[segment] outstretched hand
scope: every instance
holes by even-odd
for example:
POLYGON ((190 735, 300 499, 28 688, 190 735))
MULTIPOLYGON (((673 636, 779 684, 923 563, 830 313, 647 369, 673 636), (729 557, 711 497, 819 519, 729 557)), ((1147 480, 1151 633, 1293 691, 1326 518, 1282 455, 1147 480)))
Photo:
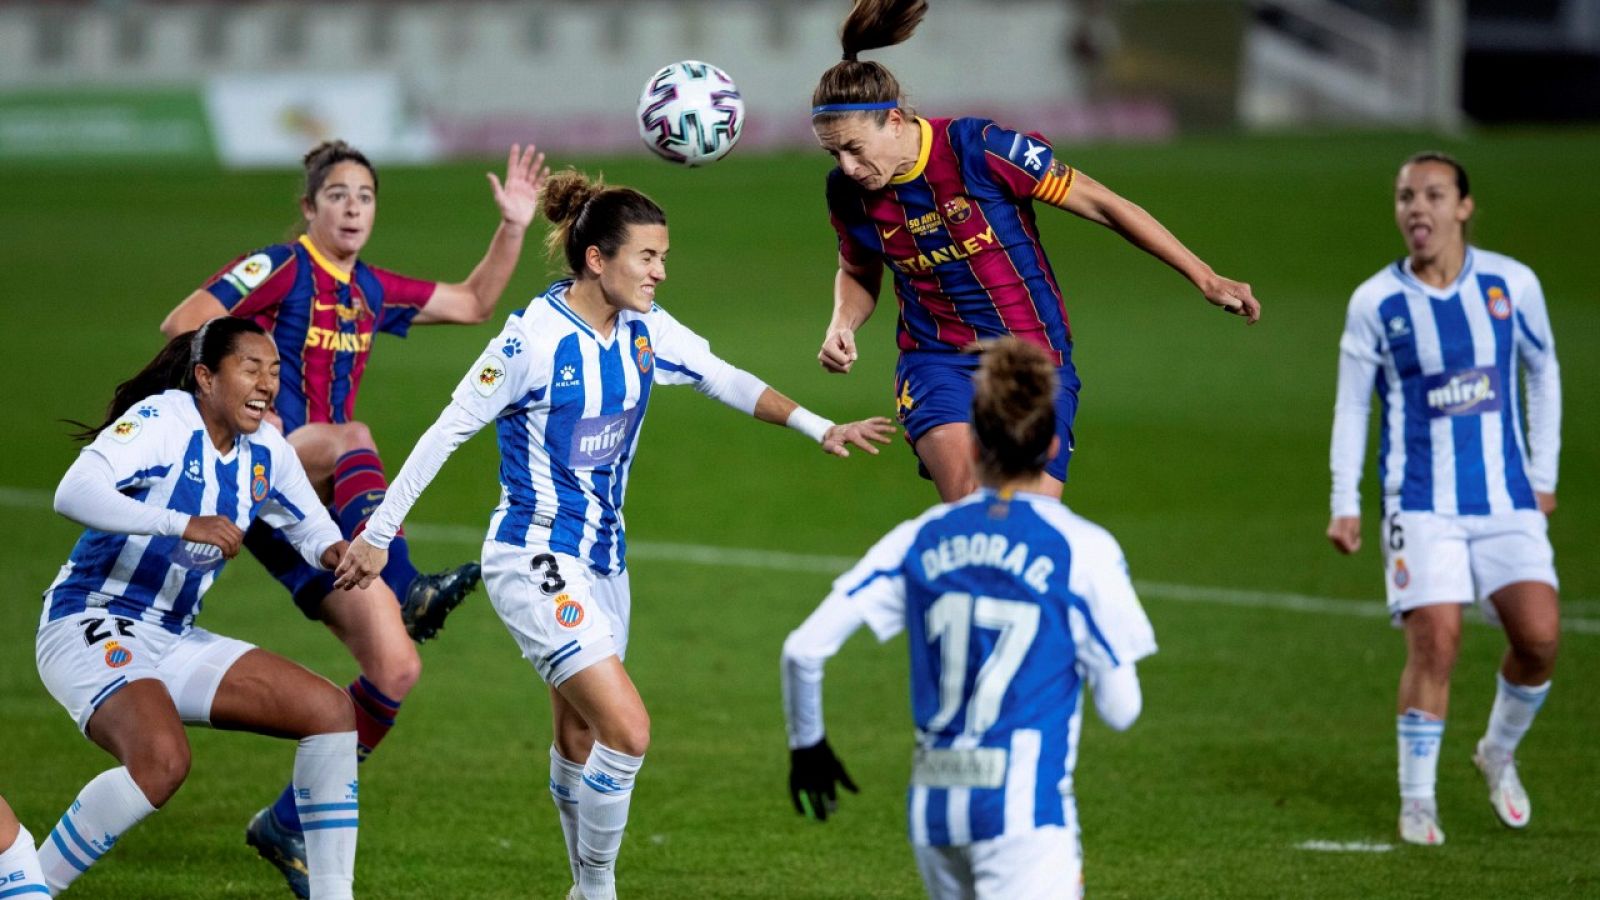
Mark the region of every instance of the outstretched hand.
POLYGON ((1261 304, 1253 295, 1250 285, 1220 276, 1214 276, 1209 282, 1201 286, 1202 293, 1209 302, 1227 312, 1246 318, 1248 324, 1254 325, 1260 318, 1261 304))
POLYGON ((368 587, 381 572, 387 563, 388 553, 387 549, 379 549, 370 544, 363 536, 359 536, 349 542, 349 546, 335 571, 335 588, 341 590, 368 587))
POLYGON ((791 769, 789 777, 789 788, 793 805, 799 815, 808 815, 821 823, 837 808, 836 784, 854 793, 860 792, 824 738, 814 745, 791 750, 791 769))
POLYGON ((524 229, 530 225, 537 209, 540 194, 549 175, 549 170, 545 163, 545 155, 530 144, 525 147, 513 144, 508 154, 505 179, 503 183, 493 172, 486 173, 491 185, 495 201, 500 210, 503 223, 524 229))
POLYGON ((853 445, 875 456, 880 452, 872 442, 889 445, 897 429, 887 417, 878 416, 862 420, 834 425, 825 432, 821 445, 824 452, 846 458, 850 455, 847 445, 853 445))

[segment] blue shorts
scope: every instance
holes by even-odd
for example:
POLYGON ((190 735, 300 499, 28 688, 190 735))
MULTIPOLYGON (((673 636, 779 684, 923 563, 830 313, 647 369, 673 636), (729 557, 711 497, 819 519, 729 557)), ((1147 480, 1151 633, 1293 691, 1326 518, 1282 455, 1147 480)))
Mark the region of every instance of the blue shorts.
MULTIPOLYGON (((901 353, 896 369, 895 392, 897 415, 912 448, 929 431, 940 425, 970 422, 974 376, 981 362, 978 354, 914 351, 901 353)), ((1046 466, 1046 473, 1064 483, 1074 446, 1072 427, 1078 404, 1079 379, 1069 357, 1068 361, 1057 369, 1060 387, 1056 399, 1057 434, 1061 442, 1061 450, 1046 466)), ((929 477, 924 466, 921 474, 929 477)))

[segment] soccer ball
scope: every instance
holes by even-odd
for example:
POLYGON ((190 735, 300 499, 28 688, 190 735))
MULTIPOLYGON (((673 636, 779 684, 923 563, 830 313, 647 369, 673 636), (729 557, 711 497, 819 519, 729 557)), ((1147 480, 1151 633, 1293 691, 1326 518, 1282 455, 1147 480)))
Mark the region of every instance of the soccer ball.
POLYGON ((690 60, 671 64, 659 70, 646 82, 638 103, 638 122, 641 138, 651 151, 668 161, 689 166, 705 165, 720 159, 733 149, 740 136, 744 122, 744 105, 737 87, 725 72, 711 64, 690 60))

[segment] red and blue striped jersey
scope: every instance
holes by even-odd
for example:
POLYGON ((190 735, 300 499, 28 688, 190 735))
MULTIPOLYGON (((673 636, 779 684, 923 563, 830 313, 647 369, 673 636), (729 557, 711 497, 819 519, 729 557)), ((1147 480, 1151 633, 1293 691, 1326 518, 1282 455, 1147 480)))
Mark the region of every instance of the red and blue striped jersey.
POLYGON ((921 154, 915 167, 879 191, 866 191, 836 168, 828 175, 827 202, 843 258, 856 266, 880 261, 892 268, 899 309, 897 341, 901 350, 961 351, 980 339, 1012 335, 1048 350, 1059 365, 1070 360, 1071 336, 1062 293, 1039 240, 1032 204, 1036 189, 1052 170, 1053 148, 1043 137, 1008 130, 988 120, 974 118, 918 119, 922 131, 921 154))
POLYGON ((432 297, 437 283, 402 276, 358 262, 348 275, 329 262, 305 236, 296 242, 269 246, 234 260, 203 285, 234 316, 254 319, 272 335, 281 358, 280 391, 275 404, 285 433, 307 423, 344 423, 352 420, 356 393, 367 364, 374 334, 380 331, 404 337, 414 317, 432 297))

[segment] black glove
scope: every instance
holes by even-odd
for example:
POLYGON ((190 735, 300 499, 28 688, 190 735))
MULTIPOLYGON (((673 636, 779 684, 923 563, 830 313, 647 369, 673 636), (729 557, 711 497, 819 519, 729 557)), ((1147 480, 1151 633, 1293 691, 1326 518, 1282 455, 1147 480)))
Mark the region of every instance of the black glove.
POLYGON ((859 792, 824 737, 815 745, 791 750, 791 768, 789 778, 789 788, 792 801, 797 813, 811 816, 818 821, 824 821, 837 806, 835 784, 841 785, 852 793, 859 792))

